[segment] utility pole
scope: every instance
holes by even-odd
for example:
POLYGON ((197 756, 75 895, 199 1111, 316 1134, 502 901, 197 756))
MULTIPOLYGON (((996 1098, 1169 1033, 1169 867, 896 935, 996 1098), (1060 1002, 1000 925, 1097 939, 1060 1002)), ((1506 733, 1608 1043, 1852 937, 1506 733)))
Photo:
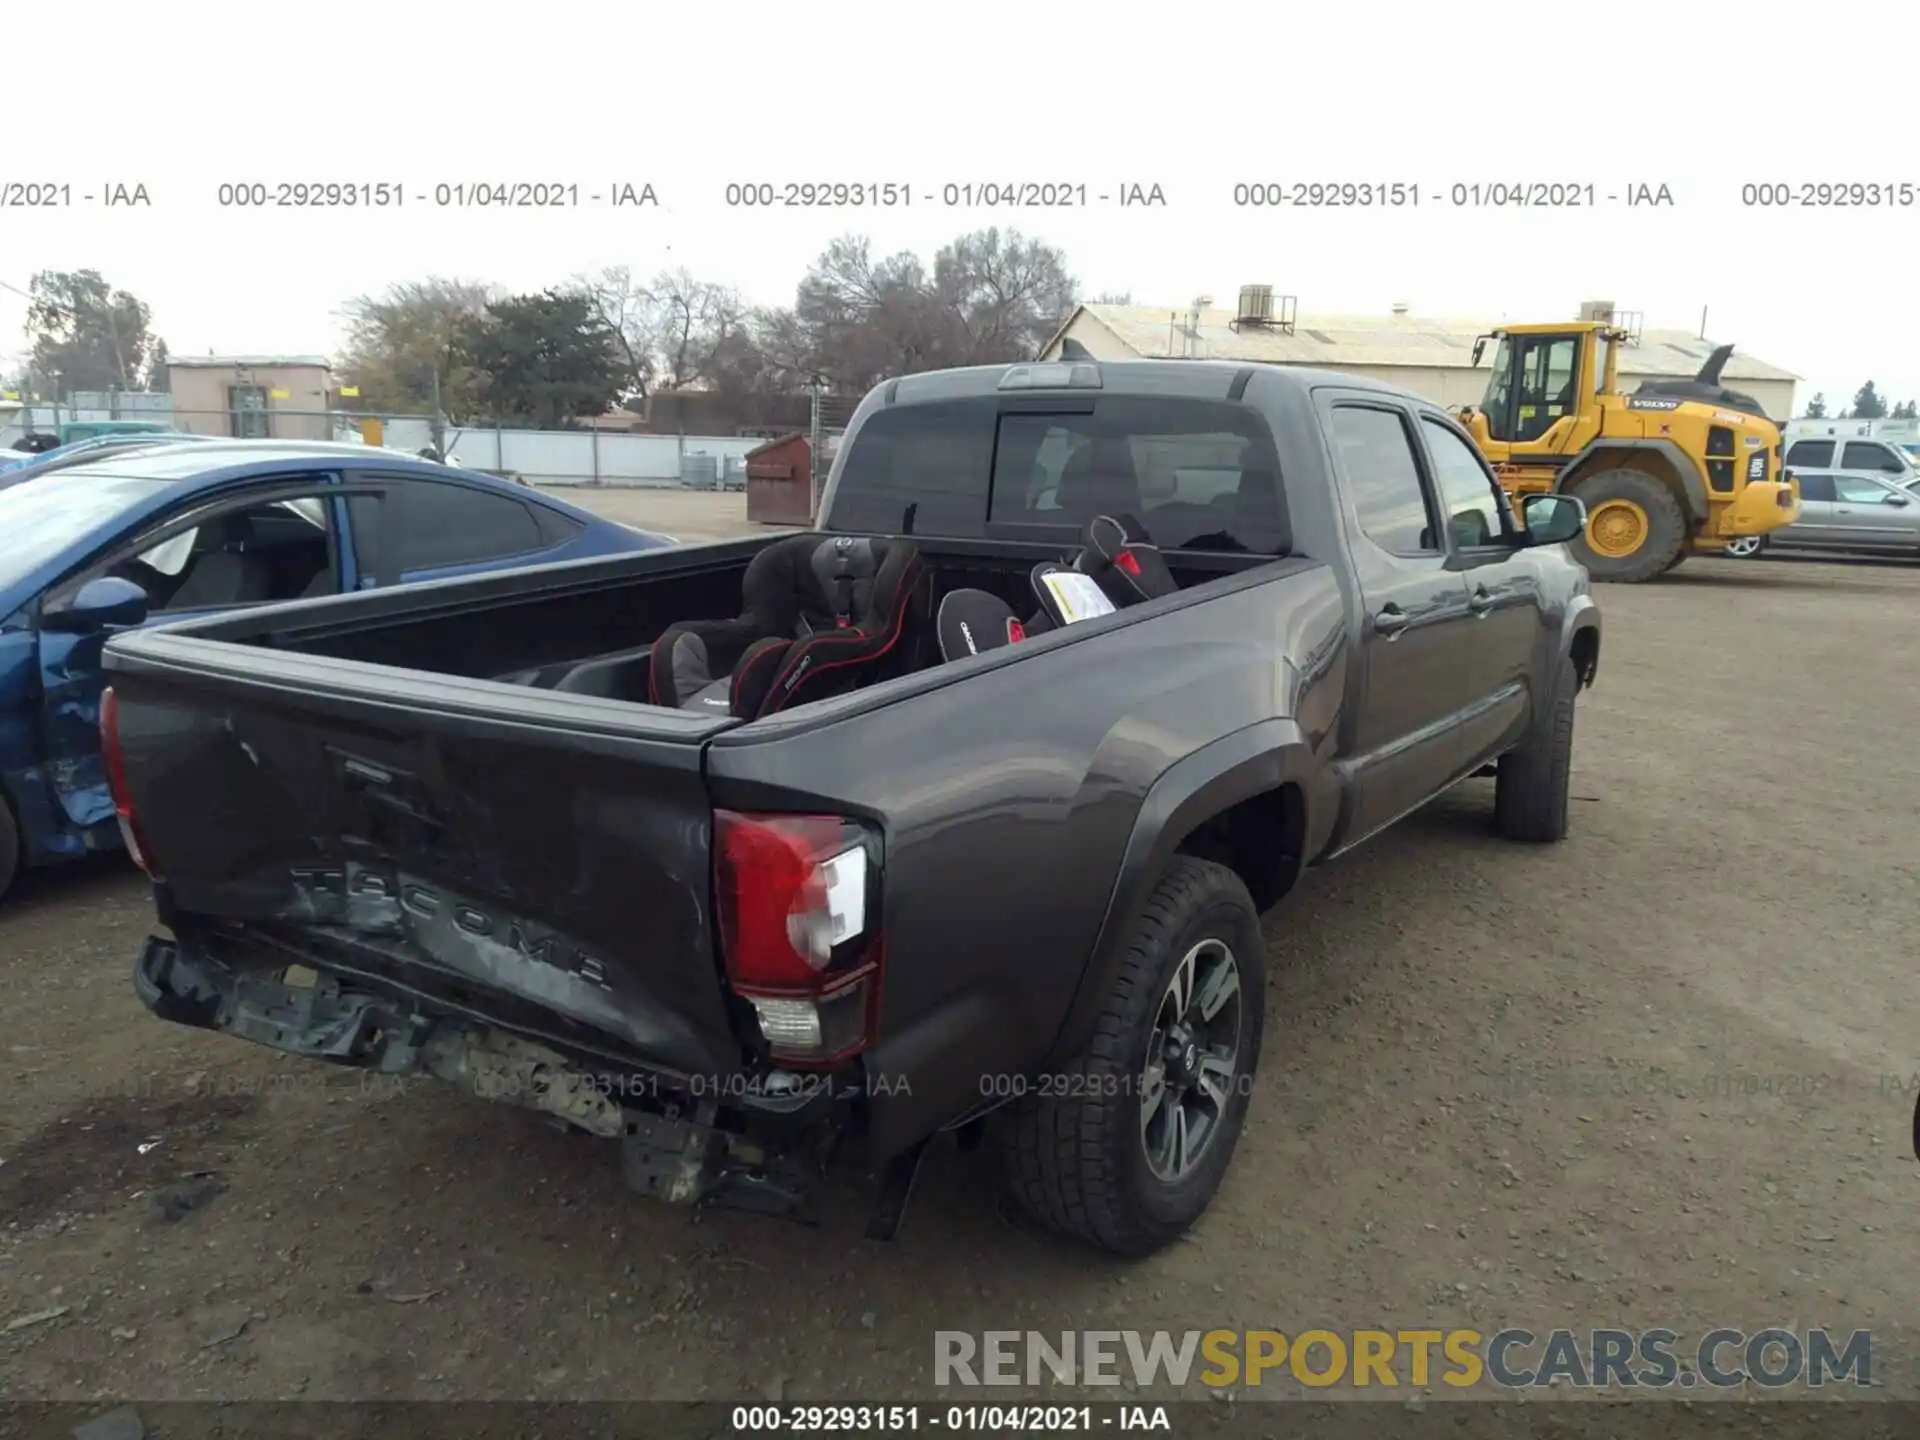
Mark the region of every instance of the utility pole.
POLYGON ((824 382, 820 376, 814 375, 810 384, 810 428, 809 443, 810 523, 817 522, 819 516, 823 439, 823 406, 824 382))

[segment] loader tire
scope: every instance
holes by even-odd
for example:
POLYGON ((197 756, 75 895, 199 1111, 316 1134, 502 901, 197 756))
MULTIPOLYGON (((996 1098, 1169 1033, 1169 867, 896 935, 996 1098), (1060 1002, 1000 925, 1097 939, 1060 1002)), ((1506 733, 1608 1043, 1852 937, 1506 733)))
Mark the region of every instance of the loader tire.
POLYGON ((1588 513, 1587 528, 1570 548, 1596 582, 1643 583, 1664 574, 1684 550, 1689 538, 1689 524, 1679 501, 1659 480, 1643 472, 1627 469, 1605 470, 1577 483, 1570 491, 1585 503, 1588 513))

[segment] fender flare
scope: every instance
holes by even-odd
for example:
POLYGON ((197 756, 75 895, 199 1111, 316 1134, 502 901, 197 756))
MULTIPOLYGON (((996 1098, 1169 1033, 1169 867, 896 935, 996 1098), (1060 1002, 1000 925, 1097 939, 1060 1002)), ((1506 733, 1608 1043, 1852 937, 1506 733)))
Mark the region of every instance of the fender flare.
POLYGON ((1697 524, 1707 518, 1709 512, 1707 491, 1697 464, 1672 439, 1598 439, 1588 444, 1562 467, 1555 479, 1555 491, 1565 491, 1569 481, 1589 458, 1599 453, 1624 450, 1657 452, 1672 464, 1681 481, 1690 518, 1697 524))
POLYGON ((1561 662, 1571 658, 1583 635, 1591 635, 1593 650, 1592 663, 1579 676, 1581 688, 1591 688, 1597 673, 1599 650, 1602 638, 1602 619, 1599 607, 1589 594, 1573 596, 1563 618, 1558 639, 1557 656, 1561 662))
POLYGON ((1312 776, 1318 767, 1305 736, 1294 720, 1277 718, 1261 721, 1216 740, 1169 766, 1148 789, 1136 816, 1100 926, 1050 1053, 1060 1060, 1077 1055, 1083 1047, 1120 959, 1128 926, 1185 838, 1202 823, 1241 802, 1290 783, 1298 785, 1309 808, 1305 833, 1314 835, 1312 776))

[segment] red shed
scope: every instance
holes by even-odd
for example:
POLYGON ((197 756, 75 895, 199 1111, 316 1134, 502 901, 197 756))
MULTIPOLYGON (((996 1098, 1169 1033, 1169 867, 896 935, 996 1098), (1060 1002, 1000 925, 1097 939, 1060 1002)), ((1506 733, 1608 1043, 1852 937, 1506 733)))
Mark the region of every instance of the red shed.
POLYGON ((813 522, 812 457, 808 435, 796 432, 764 444, 747 454, 747 519, 760 524, 807 526, 813 522))

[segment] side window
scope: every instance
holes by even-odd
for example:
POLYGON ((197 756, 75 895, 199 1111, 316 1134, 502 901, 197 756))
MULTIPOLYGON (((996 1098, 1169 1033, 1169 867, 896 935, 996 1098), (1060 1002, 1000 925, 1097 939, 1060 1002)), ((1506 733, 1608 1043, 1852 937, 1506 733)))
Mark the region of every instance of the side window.
POLYGON ((382 506, 383 532, 381 542, 383 559, 390 568, 402 574, 524 555, 548 547, 528 507, 516 499, 458 483, 406 478, 390 484, 382 506))
POLYGON ((1892 497, 1892 490, 1874 481, 1850 476, 1835 476, 1832 481, 1837 503, 1855 505, 1885 505, 1892 497))
POLYGON ((1832 440, 1802 440, 1794 443, 1786 453, 1785 464, 1790 468, 1803 467, 1813 469, 1832 468, 1835 446, 1832 440))
POLYGON ((1596 396, 1605 392, 1605 371, 1607 362, 1614 349, 1615 341, 1595 335, 1595 340, 1593 380, 1593 392, 1596 396))
POLYGON ((1376 544, 1395 554, 1440 554, 1406 421, 1397 411, 1343 404, 1333 410, 1333 437, 1340 453, 1341 468, 1362 530, 1376 544))
POLYGON ((1905 468, 1884 446, 1874 442, 1848 442, 1844 447, 1840 468, 1855 470, 1878 471, 1889 473, 1901 473, 1905 468))
POLYGON ((1831 503, 1835 498, 1835 490, 1833 477, 1825 475, 1804 475, 1798 477, 1802 502, 1831 503))
POLYGON ((1422 426, 1434 464, 1435 479, 1454 546, 1469 548, 1501 543, 1506 534, 1506 501, 1473 447, 1440 421, 1423 417, 1422 426))
POLYGON ((333 510, 324 495, 214 507, 161 526, 106 563, 99 572, 131 580, 146 590, 155 614, 237 605, 270 603, 335 594, 338 589, 337 538, 333 510))

